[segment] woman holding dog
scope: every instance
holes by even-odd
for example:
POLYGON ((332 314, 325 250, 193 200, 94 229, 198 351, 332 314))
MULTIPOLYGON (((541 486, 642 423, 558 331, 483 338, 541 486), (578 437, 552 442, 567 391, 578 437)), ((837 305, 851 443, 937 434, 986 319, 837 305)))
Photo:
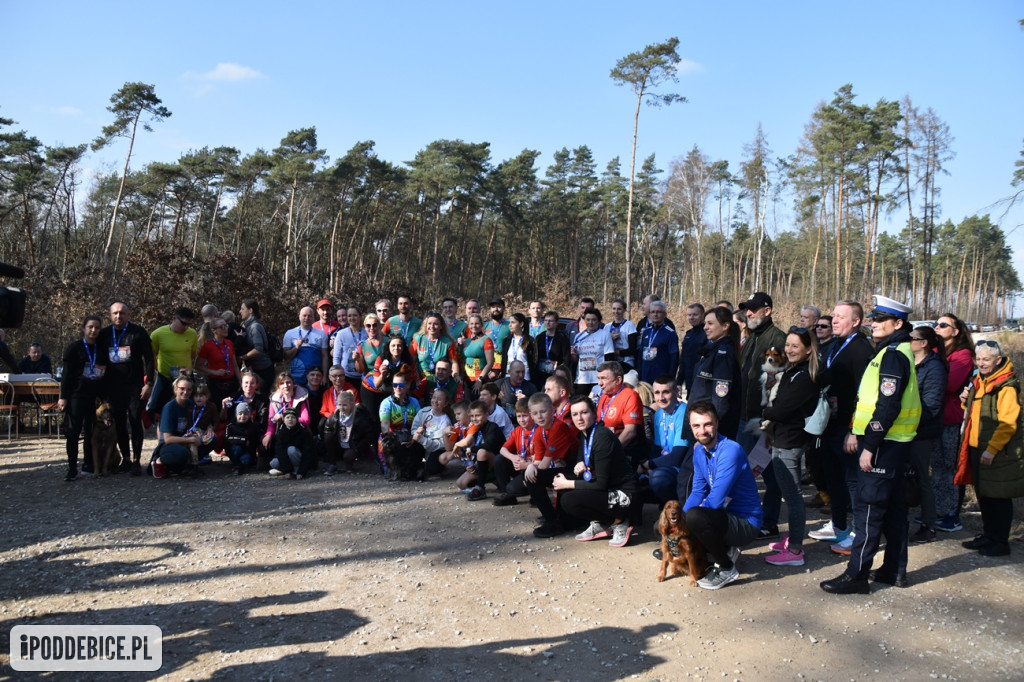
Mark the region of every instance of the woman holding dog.
POLYGON ((763 416, 767 423, 765 428, 771 442, 772 466, 788 510, 789 537, 768 546, 775 553, 765 558, 768 563, 779 566, 800 566, 804 564, 802 543, 806 521, 806 512, 800 487, 801 461, 808 437, 804 430, 806 418, 814 413, 819 397, 817 383, 818 371, 817 340, 813 329, 793 326, 789 330, 784 349, 788 364, 777 384, 778 392, 764 409, 763 416))
POLYGON ((65 481, 75 481, 78 477, 79 436, 84 432, 84 460, 82 474, 93 475, 92 438, 96 398, 99 394, 109 357, 98 352, 97 340, 102 326, 102 319, 94 314, 84 317, 82 328, 82 338, 67 346, 62 359, 63 369, 58 404, 58 409, 67 413, 66 447, 68 470, 65 481))
POLYGON ((740 332, 731 312, 723 307, 716 307, 706 312, 704 328, 709 343, 701 350, 701 357, 695 369, 693 382, 687 400, 690 405, 700 400, 711 400, 719 416, 719 432, 729 438, 735 438, 739 429, 741 414, 740 368, 737 358, 739 346, 740 332))

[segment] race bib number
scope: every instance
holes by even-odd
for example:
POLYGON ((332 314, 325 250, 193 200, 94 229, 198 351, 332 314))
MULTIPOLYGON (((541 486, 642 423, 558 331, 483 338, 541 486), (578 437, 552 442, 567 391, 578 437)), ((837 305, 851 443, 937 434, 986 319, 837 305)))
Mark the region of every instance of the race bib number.
POLYGON ((579 367, 580 371, 595 371, 597 367, 597 358, 593 357, 580 357, 579 367))

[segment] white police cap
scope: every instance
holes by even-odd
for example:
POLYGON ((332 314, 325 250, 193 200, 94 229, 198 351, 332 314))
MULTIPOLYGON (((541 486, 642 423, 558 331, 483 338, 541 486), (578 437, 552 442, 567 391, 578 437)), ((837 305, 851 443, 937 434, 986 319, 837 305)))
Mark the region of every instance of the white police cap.
POLYGON ((876 294, 873 298, 874 307, 871 312, 867 315, 868 318, 885 317, 895 317, 906 321, 913 310, 911 307, 890 298, 876 294))

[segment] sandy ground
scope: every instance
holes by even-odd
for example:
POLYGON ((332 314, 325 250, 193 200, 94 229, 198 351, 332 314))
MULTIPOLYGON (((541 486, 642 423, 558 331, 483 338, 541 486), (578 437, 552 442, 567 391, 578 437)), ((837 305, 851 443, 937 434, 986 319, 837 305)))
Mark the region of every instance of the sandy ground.
MULTIPOLYGON (((26 680, 34 674, 11 671, 7 654, 10 628, 19 624, 154 624, 163 629, 163 668, 157 673, 104 673, 104 679, 414 679, 675 680, 1020 679, 1024 672, 1024 547, 1015 540, 1010 558, 986 559, 959 546, 974 533, 968 529, 910 549, 911 588, 879 587, 869 596, 831 596, 818 589, 818 582, 840 574, 843 562, 822 543, 807 541, 807 566, 782 569, 765 564, 766 542, 746 549, 740 561, 741 580, 716 592, 690 587, 685 578, 656 583, 655 538, 649 528, 638 531, 626 548, 614 549, 602 541, 580 543, 567 536, 543 541, 532 538, 537 512, 524 503, 506 509, 464 499, 448 480, 423 483, 387 483, 365 462, 361 473, 287 481, 260 475, 229 477, 226 464, 213 464, 202 480, 113 477, 64 483, 63 440, 25 438, 0 447, 0 487, 5 531, 0 546, 0 676, 26 680)), ((60 679, 90 679, 89 673, 66 673, 60 679)), ((657 510, 648 506, 645 520, 649 526, 657 510)))

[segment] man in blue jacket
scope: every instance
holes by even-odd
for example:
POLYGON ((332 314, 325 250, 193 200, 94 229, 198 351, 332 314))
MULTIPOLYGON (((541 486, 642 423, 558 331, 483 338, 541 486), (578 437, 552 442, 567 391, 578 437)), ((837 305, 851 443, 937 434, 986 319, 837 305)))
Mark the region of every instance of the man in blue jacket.
POLYGON ((690 426, 696 442, 693 458, 694 473, 693 487, 683 506, 687 524, 692 534, 704 547, 712 565, 707 575, 697 582, 704 589, 716 590, 737 579, 739 575, 736 564, 741 548, 758 538, 762 517, 761 506, 753 473, 749 466, 746 453, 740 445, 718 433, 718 415, 711 401, 699 401, 690 405, 690 426))

